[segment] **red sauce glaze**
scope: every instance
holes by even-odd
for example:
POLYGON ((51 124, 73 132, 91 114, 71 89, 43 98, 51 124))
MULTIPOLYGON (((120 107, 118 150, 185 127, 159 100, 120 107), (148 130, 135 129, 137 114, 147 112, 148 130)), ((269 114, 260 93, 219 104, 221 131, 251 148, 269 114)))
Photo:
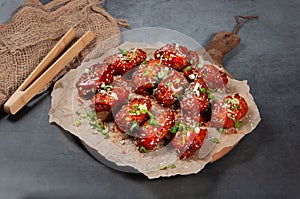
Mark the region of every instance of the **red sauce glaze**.
POLYGON ((132 135, 138 130, 140 126, 146 122, 149 118, 149 115, 146 113, 141 113, 140 106, 141 105, 146 106, 148 111, 151 107, 151 102, 149 99, 145 98, 136 98, 127 104, 122 106, 121 110, 114 117, 117 128, 119 131, 132 135))
POLYGON ((134 49, 136 50, 127 51, 123 51, 116 54, 112 55, 108 57, 103 61, 108 64, 109 64, 113 71, 113 74, 116 75, 123 75, 130 70, 139 65, 146 59, 146 52, 140 49, 134 49))
POLYGON ((172 143, 176 151, 179 155, 180 159, 187 158, 191 156, 199 149, 200 149, 208 133, 207 129, 204 127, 197 127, 199 131, 195 132, 195 128, 191 128, 185 127, 187 128, 183 130, 176 133, 175 137, 173 138, 172 143))
POLYGON ((223 72, 218 69, 214 66, 210 65, 204 65, 200 70, 201 76, 210 89, 220 89, 227 85, 228 81, 227 75, 223 72))
POLYGON ((102 83, 107 84, 109 84, 113 82, 113 78, 112 69, 106 64, 95 64, 88 68, 86 72, 82 74, 78 82, 76 83, 76 87, 78 91, 79 96, 83 98, 88 98, 92 97, 98 88, 98 86, 102 84, 102 83))
POLYGON ((196 80, 200 77, 202 76, 200 70, 198 68, 192 67, 188 67, 184 69, 183 72, 184 77, 190 82, 192 82, 196 80))
POLYGON ((236 94, 233 96, 228 96, 226 97, 221 101, 216 102, 213 107, 211 122, 211 126, 218 128, 228 128, 235 127, 237 122, 245 116, 249 109, 247 103, 244 98, 239 95, 240 94, 236 94))
POLYGON ((93 106, 96 112, 107 111, 111 111, 113 107, 114 108, 117 108, 124 103, 126 103, 128 98, 129 92, 126 87, 115 87, 111 90, 101 90, 92 98, 93 106))
POLYGON ((168 108, 174 107, 174 105, 178 102, 178 98, 184 91, 184 90, 188 85, 188 83, 181 73, 180 73, 176 71, 172 71, 174 72, 170 76, 160 83, 159 84, 155 92, 155 96, 158 102, 159 103, 168 108))
POLYGON ((93 107, 96 112, 109 111, 115 112, 114 121, 117 129, 121 132, 126 133, 135 138, 136 144, 141 152, 145 152, 142 147, 148 150, 155 150, 159 144, 166 144, 172 140, 172 144, 179 155, 180 159, 187 158, 193 155, 196 151, 200 149, 208 133, 206 125, 218 128, 226 128, 237 127, 240 121, 246 114, 248 110, 248 106, 245 100, 238 94, 226 97, 222 100, 215 103, 212 110, 211 107, 210 92, 223 88, 228 82, 227 75, 212 65, 205 65, 199 68, 199 58, 197 53, 177 44, 167 44, 154 53, 154 60, 146 61, 146 52, 141 49, 135 49, 128 51, 120 50, 120 52, 106 58, 102 64, 95 64, 88 68, 86 72, 80 78, 76 85, 80 98, 92 99, 93 107), (128 102, 128 97, 141 95, 128 102), (180 122, 175 124, 175 120, 180 122))
POLYGON ((169 131, 170 128, 175 125, 175 116, 173 111, 168 109, 166 109, 166 110, 157 115, 155 115, 154 122, 151 119, 146 122, 140 129, 136 136, 137 146, 142 146, 146 148, 148 150, 153 150, 157 145, 160 142, 168 135, 169 131))
POLYGON ((167 44, 156 51, 155 51, 154 55, 155 59, 157 59, 161 60, 162 64, 169 66, 179 71, 182 71, 185 67, 190 66, 190 65, 199 61, 199 58, 196 52, 191 51, 185 47, 184 46, 180 46, 174 43, 172 44, 167 44))
POLYGON ((160 79, 158 74, 159 74, 161 70, 165 70, 166 66, 162 65, 159 60, 150 60, 144 65, 140 65, 137 71, 133 73, 132 80, 132 87, 134 92, 140 94, 148 94, 158 83, 160 79))
POLYGON ((182 100, 180 102, 180 106, 182 110, 184 113, 193 114, 198 114, 208 109, 210 100, 208 98, 207 90, 208 88, 202 78, 198 78, 195 82, 190 83, 189 87, 185 90, 185 93, 182 100))

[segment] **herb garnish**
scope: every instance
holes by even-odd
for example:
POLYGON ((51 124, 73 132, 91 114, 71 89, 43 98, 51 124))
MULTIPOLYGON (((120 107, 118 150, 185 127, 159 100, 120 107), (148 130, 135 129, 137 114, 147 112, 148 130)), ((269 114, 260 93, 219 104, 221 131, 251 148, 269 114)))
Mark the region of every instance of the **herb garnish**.
POLYGON ((237 121, 235 124, 235 128, 238 128, 241 124, 242 122, 241 121, 237 121))
POLYGON ((217 144, 218 142, 219 144, 219 139, 217 138, 212 138, 211 140, 212 142, 217 144))
POLYGON ((226 104, 230 105, 231 103, 232 105, 230 107, 231 110, 236 110, 240 108, 239 104, 239 100, 233 96, 232 95, 232 99, 228 99, 226 100, 226 104))
POLYGON ((171 169, 177 168, 176 167, 176 165, 174 164, 172 164, 167 167, 171 169))
POLYGON ((75 125, 77 127, 81 125, 81 121, 80 120, 76 120, 75 125))
POLYGON ((139 129, 139 125, 138 125, 137 121, 134 120, 130 129, 131 132, 135 131, 133 130, 138 130, 139 129))
POLYGON ((154 125, 155 127, 159 127, 159 125, 158 121, 153 118, 151 118, 149 123, 150 125, 154 125))
POLYGON ((128 51, 124 50, 120 48, 118 48, 118 50, 122 55, 127 56, 128 55, 128 51))
MULTIPOLYGON (((93 109, 93 111, 88 112, 86 116, 86 117, 89 121, 89 125, 98 132, 99 132, 103 135, 106 140, 109 136, 108 128, 104 126, 103 122, 97 119, 96 113, 93 109)), ((93 134, 98 134, 94 132, 93 132, 93 134)))
POLYGON ((184 69, 188 71, 191 70, 193 69, 191 68, 193 67, 189 66, 184 69))
POLYGON ((191 58, 190 61, 191 66, 194 62, 194 58, 191 58))
POLYGON ((208 91, 204 88, 200 87, 199 89, 201 93, 206 93, 208 91))
POLYGON ((163 163, 161 163, 159 167, 160 170, 164 170, 170 168, 168 169, 172 169, 176 168, 176 165, 174 163, 169 165, 168 166, 163 163))
POLYGON ((228 118, 234 121, 235 121, 235 119, 232 115, 228 114, 228 116, 227 114, 228 118))
POLYGON ((140 64, 145 65, 146 65, 147 61, 148 60, 145 60, 140 64))
POLYGON ((167 167, 164 163, 161 163, 159 167, 160 170, 164 170, 168 168, 167 167))
POLYGON ((140 146, 138 150, 143 153, 148 153, 148 151, 145 147, 141 146, 140 146))
POLYGON ((146 70, 144 74, 143 73, 143 77, 145 77, 149 75, 149 68, 146 68, 146 70))

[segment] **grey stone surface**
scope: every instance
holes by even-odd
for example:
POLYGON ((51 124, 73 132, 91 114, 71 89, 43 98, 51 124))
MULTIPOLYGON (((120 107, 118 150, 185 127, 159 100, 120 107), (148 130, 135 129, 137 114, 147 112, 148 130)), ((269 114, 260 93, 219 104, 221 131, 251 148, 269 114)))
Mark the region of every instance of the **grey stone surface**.
MULTIPOLYGON (((213 34, 221 30, 232 30, 235 24, 233 16, 237 14, 248 15, 259 15, 260 19, 247 23, 241 30, 239 34, 242 39, 242 43, 225 58, 224 65, 237 79, 247 79, 251 87, 251 91, 261 112, 262 121, 252 134, 246 136, 234 150, 222 159, 208 166, 200 173, 196 175, 172 177, 149 181, 143 175, 122 173, 106 167, 91 157, 75 138, 66 133, 56 126, 48 123, 48 113, 51 98, 48 90, 36 104, 24 109, 17 116, 0 115, 0 198, 219 198, 300 198, 299 189, 300 170, 299 151, 300 136, 299 113, 300 90, 299 77, 300 52, 299 47, 299 1, 264 0, 260 1, 252 0, 241 1, 237 0, 196 0, 186 1, 174 0, 160 1, 108 0, 104 6, 114 17, 126 19, 130 21, 132 28, 151 26, 165 27, 177 30, 190 36, 204 45, 213 34)), ((4 22, 9 19, 9 14, 20 1, 0 0, 0 22, 4 22)))

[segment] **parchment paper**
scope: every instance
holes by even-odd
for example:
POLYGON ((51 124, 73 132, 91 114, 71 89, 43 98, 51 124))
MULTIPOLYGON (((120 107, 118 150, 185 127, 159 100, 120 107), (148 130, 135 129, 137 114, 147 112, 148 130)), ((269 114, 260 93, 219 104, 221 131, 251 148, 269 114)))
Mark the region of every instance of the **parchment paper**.
MULTIPOLYGON (((110 127, 109 138, 105 139, 101 133, 93 133, 91 128, 87 120, 82 119, 80 125, 76 127, 74 124, 77 119, 76 111, 84 113, 89 112, 87 104, 92 102, 79 100, 77 94, 77 90, 74 85, 79 76, 82 72, 86 68, 94 63, 100 62, 109 54, 116 52, 116 48, 98 59, 83 63, 80 67, 69 72, 60 80, 55 83, 52 95, 52 99, 51 108, 49 112, 49 122, 57 124, 67 131, 81 139, 85 144, 94 149, 106 159, 115 163, 120 166, 129 166, 134 168, 144 174, 150 179, 161 177, 163 176, 184 175, 197 173, 203 169, 205 165, 211 161, 214 154, 218 152, 224 148, 232 146, 239 142, 245 135, 253 131, 260 121, 260 117, 258 109, 251 94, 249 93, 250 89, 246 81, 241 81, 230 79, 228 84, 224 90, 226 95, 231 95, 237 93, 244 97, 249 106, 249 110, 247 114, 243 119, 241 124, 236 133, 221 133, 219 137, 219 143, 214 145, 214 147, 204 159, 194 158, 183 160, 179 160, 175 150, 171 150, 167 147, 161 149, 157 151, 144 154, 140 153, 132 142, 128 138, 125 142, 120 142, 123 138, 121 133, 116 131, 113 124, 110 127), (171 168, 167 167, 172 164, 171 168)), ((143 43, 125 43, 120 47, 125 49, 136 48, 156 49, 163 44, 157 44, 151 45, 143 43)))

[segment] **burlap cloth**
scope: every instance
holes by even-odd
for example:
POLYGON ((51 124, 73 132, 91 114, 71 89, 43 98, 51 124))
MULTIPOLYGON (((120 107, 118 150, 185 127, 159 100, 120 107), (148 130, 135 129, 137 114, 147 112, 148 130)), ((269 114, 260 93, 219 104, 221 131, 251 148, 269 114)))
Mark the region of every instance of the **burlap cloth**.
POLYGON ((92 30, 95 34, 95 40, 78 55, 53 81, 56 80, 72 68, 75 68, 80 65, 84 57, 90 53, 90 55, 96 56, 119 44, 120 38, 120 32, 119 25, 124 26, 128 26, 126 20, 116 20, 103 9, 101 5, 104 1, 94 0, 55 0, 45 5, 41 4, 39 0, 27 0, 15 13, 10 22, 0 26, 0 110, 5 102, 14 92, 66 32, 73 26, 76 30, 78 39, 88 30, 92 30))

